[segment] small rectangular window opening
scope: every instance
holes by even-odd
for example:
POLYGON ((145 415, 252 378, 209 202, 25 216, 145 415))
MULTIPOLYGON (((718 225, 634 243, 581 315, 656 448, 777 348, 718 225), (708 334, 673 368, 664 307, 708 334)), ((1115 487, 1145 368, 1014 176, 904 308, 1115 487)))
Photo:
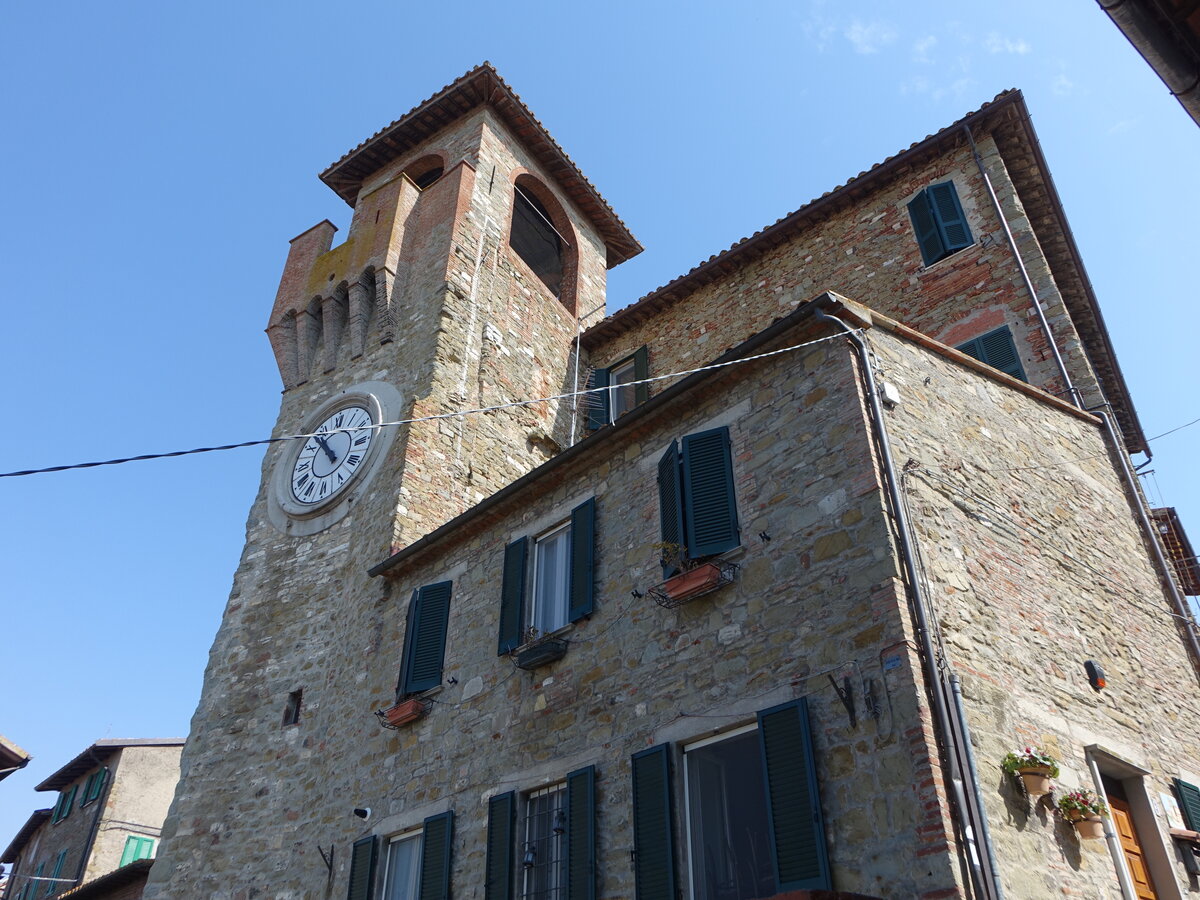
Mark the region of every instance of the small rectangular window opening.
POLYGON ((566 896, 566 851, 565 784, 561 783, 530 793, 526 800, 525 817, 519 862, 522 868, 522 900, 560 900, 566 896))
POLYGON ((289 693, 283 716, 282 726, 288 726, 298 724, 300 720, 302 702, 303 688, 289 693))
POLYGON ((568 619, 571 534, 570 522, 563 522, 534 540, 534 586, 528 625, 534 636, 547 634, 566 626, 568 619))

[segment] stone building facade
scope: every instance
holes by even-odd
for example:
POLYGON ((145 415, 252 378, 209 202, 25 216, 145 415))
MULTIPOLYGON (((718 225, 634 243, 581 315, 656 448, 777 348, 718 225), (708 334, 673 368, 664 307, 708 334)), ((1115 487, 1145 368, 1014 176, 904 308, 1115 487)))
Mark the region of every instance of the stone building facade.
POLYGON ((347 241, 333 249, 327 222, 294 239, 268 329, 286 390, 273 445, 248 523, 246 548, 213 650, 148 897, 747 898, 826 890, 877 897, 1133 896, 1141 880, 1162 897, 1196 895, 1187 789, 1200 783, 1197 635, 1158 549, 1127 461, 1146 444, 1019 94, 1010 93, 815 201, 612 316, 603 317, 605 270, 639 251, 638 243, 506 84, 485 63, 368 140, 321 175, 355 210, 347 241), (1108 841, 1085 841, 998 768, 1005 751, 1029 742, 1054 752, 1066 787, 1091 787, 1128 811, 1108 841), (1108 674, 1099 693, 1088 683, 1088 661, 1108 674))
POLYGON ((54 807, 35 811, 5 851, 1 861, 13 864, 4 900, 25 900, 54 896, 118 897, 139 896, 149 865, 158 850, 162 826, 176 788, 184 739, 106 739, 96 742, 37 786, 37 790, 58 793, 54 807))

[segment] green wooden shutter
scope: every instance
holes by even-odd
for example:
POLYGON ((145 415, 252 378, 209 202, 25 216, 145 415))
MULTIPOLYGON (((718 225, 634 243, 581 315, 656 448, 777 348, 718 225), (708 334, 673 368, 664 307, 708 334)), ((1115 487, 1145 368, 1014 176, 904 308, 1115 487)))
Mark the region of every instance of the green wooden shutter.
POLYGON ((151 838, 132 835, 126 837, 127 839, 121 859, 120 867, 141 859, 150 858, 153 854, 155 840, 151 838))
POLYGON ((417 900, 448 900, 450 888, 451 860, 453 837, 453 810, 426 818, 424 824, 420 882, 417 900))
POLYGON ((926 266, 944 257, 946 253, 940 231, 932 210, 927 190, 919 193, 907 206, 923 260, 926 266))
POLYGON ((1027 381, 1010 328, 1004 326, 978 338, 976 342, 979 347, 981 361, 1013 377, 1027 381))
MULTIPOLYGON (((65 863, 68 850, 65 849, 60 851, 56 858, 54 868, 50 877, 52 879, 57 879, 61 876, 65 863)), ((50 896, 59 892, 64 886, 58 881, 52 880, 45 883, 44 896, 50 896)))
POLYGON ((529 539, 523 537, 509 544, 505 549, 499 621, 498 655, 504 655, 521 644, 524 619, 523 609, 529 539))
POLYGON ((806 700, 801 698, 758 713, 759 732, 764 764, 771 836, 771 851, 779 892, 807 889, 832 889, 813 755, 806 700))
MULTIPOLYGON (((683 523, 683 500, 679 469, 679 453, 677 443, 673 440, 670 446, 658 463, 658 486, 660 506, 661 540, 665 543, 671 543, 683 546, 686 542, 683 523)), ((669 577, 679 570, 664 564, 664 576, 669 577)))
POLYGON ((350 874, 347 900, 371 900, 373 893, 378 842, 375 836, 368 836, 355 842, 352 848, 350 874))
POLYGON ((34 874, 34 879, 30 881, 27 885, 30 897, 36 897, 38 886, 44 883, 38 880, 43 877, 46 863, 43 860, 37 867, 34 874))
POLYGON ((592 614, 594 603, 595 499, 590 498, 572 510, 570 539, 569 610, 569 620, 573 622, 592 614))
POLYGON ((513 838, 516 802, 515 793, 511 791, 490 799, 488 806, 485 875, 485 900, 511 900, 513 892, 513 863, 514 859, 513 838))
MULTIPOLYGON (((634 373, 636 381, 641 382, 649 378, 648 349, 644 344, 634 352, 634 373)), ((648 401, 650 396, 648 383, 637 383, 635 387, 635 402, 639 405, 648 401)))
POLYGON ((958 198, 953 181, 949 181, 930 186, 927 191, 931 208, 938 223, 944 247, 943 256, 968 246, 973 242, 969 227, 958 198))
POLYGON ((1193 831, 1200 831, 1200 788, 1177 778, 1174 781, 1174 786, 1184 817, 1189 829, 1193 831))
POLYGON ((423 587, 414 592, 410 605, 402 682, 399 693, 414 693, 431 689, 441 684, 452 582, 446 581, 423 587))
POLYGON ((682 441, 685 542, 690 559, 721 553, 740 545, 730 448, 729 428, 723 427, 685 436, 682 441))
POLYGON ((676 885, 674 851, 675 847, 670 766, 670 744, 662 744, 632 755, 635 893, 637 900, 676 900, 676 885))
POLYGON ((586 395, 586 404, 588 412, 588 429, 596 430, 610 423, 610 395, 607 389, 610 383, 609 372, 608 368, 599 368, 594 370, 588 381, 588 388, 606 388, 606 390, 597 390, 586 395))
POLYGON ((588 766, 567 774, 565 805, 567 856, 567 889, 564 900, 596 900, 595 819, 595 766, 588 766))

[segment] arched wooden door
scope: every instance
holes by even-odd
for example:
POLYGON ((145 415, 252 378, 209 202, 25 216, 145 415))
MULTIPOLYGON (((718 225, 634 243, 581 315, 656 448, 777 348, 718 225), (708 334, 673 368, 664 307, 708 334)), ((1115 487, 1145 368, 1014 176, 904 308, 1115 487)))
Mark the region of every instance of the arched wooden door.
POLYGON ((1134 827, 1128 801, 1110 795, 1109 800, 1113 824, 1122 846, 1136 895, 1141 900, 1157 900, 1144 852, 1134 827))

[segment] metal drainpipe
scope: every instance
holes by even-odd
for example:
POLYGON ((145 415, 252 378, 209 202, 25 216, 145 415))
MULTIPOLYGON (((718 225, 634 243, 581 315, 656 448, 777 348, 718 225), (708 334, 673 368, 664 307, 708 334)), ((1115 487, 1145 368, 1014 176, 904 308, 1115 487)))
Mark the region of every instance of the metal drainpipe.
MULTIPOLYGON (((974 793, 977 807, 981 812, 985 809, 974 755, 972 749, 970 730, 962 700, 961 682, 957 674, 951 672, 949 679, 958 725, 962 732, 963 744, 967 749, 966 758, 970 783, 974 793)), ((994 846, 991 840, 986 815, 980 815, 980 828, 983 846, 988 855, 990 869, 993 874, 997 895, 1003 900, 1003 891, 999 879, 995 874, 999 869, 995 854, 994 846)))
MULTIPOLYGON (((1126 858, 1118 836, 1112 824, 1112 817, 1105 818, 1104 829, 1106 842, 1113 860, 1121 890, 1124 900, 1137 900, 1137 896, 1128 870, 1126 858)), ((1097 795, 1108 805, 1108 802, 1098 765, 1091 752, 1085 750, 1086 758, 1093 780, 1097 795)))
POLYGON ((987 900, 1003 900, 1003 893, 998 874, 991 864, 994 858, 982 803, 974 815, 968 802, 959 761, 960 753, 973 773, 975 766, 970 743, 956 727, 949 710, 944 686, 938 667, 912 548, 914 542, 899 491, 899 483, 892 460, 891 448, 865 342, 842 320, 819 309, 815 316, 840 326, 855 346, 864 372, 864 380, 889 497, 895 518, 904 568, 912 595, 914 612, 926 676, 929 680, 937 728, 947 745, 946 759, 950 769, 950 785, 954 798, 954 806, 966 846, 968 861, 978 895, 987 900), (988 870, 985 874, 979 844, 980 838, 985 844, 988 870))
POLYGON ((967 125, 962 125, 970 144, 973 157, 991 200, 995 211, 1004 231, 1011 253, 1018 266, 1020 273, 1052 352, 1057 367, 1071 401, 1078 407, 1082 407, 1082 399, 1070 378, 1036 291, 1016 244, 1015 239, 1004 215, 1001 205, 977 148, 970 129, 967 125))
POLYGON ((1157 534, 1147 513, 1133 473, 1110 416, 1101 407, 1088 410, 1102 420, 1106 434, 1120 463, 1120 467, 1135 510, 1158 567, 1160 579, 1166 587, 1175 610, 1176 617, 1182 622, 1196 675, 1200 680, 1200 642, 1197 638, 1195 623, 1175 583, 1170 564, 1163 554, 1157 534))

